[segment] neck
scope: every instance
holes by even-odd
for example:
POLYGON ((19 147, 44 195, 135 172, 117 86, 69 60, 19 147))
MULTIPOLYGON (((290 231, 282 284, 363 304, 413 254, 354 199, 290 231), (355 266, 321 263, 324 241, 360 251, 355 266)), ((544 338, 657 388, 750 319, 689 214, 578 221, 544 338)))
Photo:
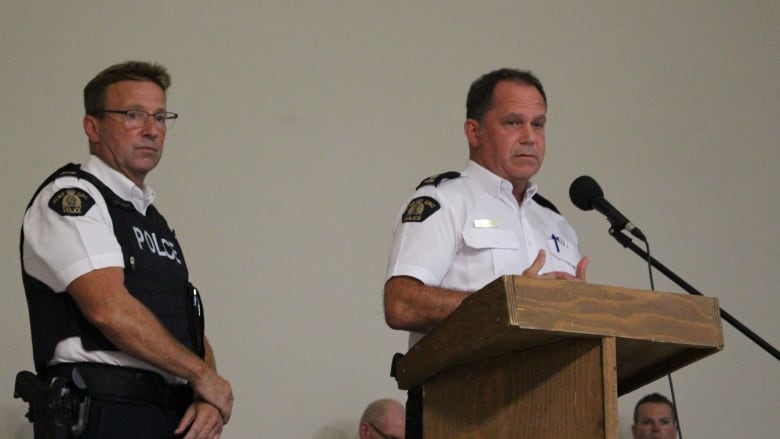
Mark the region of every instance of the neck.
POLYGON ((520 204, 521 204, 524 198, 528 186, 527 182, 523 187, 513 186, 513 188, 512 192, 514 196, 517 200, 519 205, 520 204))

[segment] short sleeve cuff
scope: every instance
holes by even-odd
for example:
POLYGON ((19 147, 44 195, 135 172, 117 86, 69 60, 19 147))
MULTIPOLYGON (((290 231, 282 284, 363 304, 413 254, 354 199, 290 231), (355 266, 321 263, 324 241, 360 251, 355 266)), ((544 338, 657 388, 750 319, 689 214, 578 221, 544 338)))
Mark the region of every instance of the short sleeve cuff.
POLYGON ((58 276, 57 282, 61 284, 56 286, 55 291, 64 291, 71 282, 81 276, 95 270, 110 267, 117 267, 124 268, 124 262, 122 254, 114 254, 98 255, 88 259, 84 259, 64 269, 58 276))
POLYGON ((438 286, 440 282, 431 272, 423 268, 414 266, 404 265, 396 266, 389 272, 386 281, 393 277, 400 276, 408 276, 417 279, 426 285, 433 286, 438 286))

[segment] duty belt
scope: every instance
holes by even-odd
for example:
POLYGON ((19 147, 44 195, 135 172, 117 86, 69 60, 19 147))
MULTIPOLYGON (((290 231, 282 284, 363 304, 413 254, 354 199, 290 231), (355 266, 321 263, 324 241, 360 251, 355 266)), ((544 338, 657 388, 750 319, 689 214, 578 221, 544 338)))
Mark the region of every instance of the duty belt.
POLYGON ((47 376, 49 380, 55 377, 61 377, 70 380, 74 380, 74 368, 86 386, 85 393, 94 399, 112 401, 133 404, 146 404, 159 406, 164 408, 182 410, 192 402, 193 394, 191 388, 187 385, 174 385, 165 382, 162 376, 154 372, 142 369, 91 363, 64 363, 47 367, 47 376))

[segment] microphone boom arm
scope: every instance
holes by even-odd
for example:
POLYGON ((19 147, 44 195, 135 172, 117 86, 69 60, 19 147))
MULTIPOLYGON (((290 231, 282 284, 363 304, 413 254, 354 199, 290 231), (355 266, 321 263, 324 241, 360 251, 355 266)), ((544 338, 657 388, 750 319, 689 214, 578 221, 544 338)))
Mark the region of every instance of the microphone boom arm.
MULTIPOLYGON (((611 226, 608 233, 612 236, 624 247, 628 248, 643 259, 650 262, 650 264, 667 277, 690 294, 695 295, 704 296, 700 292, 665 266, 659 262, 645 251, 634 243, 632 239, 611 226)), ((780 361, 780 352, 770 344, 755 333, 727 312, 721 306, 720 311, 721 317, 751 340, 780 361)))

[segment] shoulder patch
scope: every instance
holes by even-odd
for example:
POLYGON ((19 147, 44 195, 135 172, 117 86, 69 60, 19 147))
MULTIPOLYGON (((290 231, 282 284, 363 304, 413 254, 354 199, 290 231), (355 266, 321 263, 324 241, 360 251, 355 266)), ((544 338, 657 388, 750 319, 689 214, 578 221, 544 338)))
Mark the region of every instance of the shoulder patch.
POLYGON ((49 201, 48 206, 53 210, 63 216, 84 216, 95 203, 95 201, 89 194, 78 188, 66 188, 58 191, 53 195, 49 201))
POLYGON ((422 196, 411 200, 402 217, 402 222, 422 222, 438 210, 440 209, 440 204, 433 198, 426 196, 422 196))
POLYGON ((423 180, 416 188, 417 189, 423 186, 430 185, 436 186, 440 183, 445 180, 459 178, 461 173, 453 171, 449 171, 451 172, 447 172, 429 177, 423 180))
POLYGON ((556 213, 560 214, 560 213, 554 204, 539 194, 537 192, 532 198, 536 203, 555 212, 556 213))

